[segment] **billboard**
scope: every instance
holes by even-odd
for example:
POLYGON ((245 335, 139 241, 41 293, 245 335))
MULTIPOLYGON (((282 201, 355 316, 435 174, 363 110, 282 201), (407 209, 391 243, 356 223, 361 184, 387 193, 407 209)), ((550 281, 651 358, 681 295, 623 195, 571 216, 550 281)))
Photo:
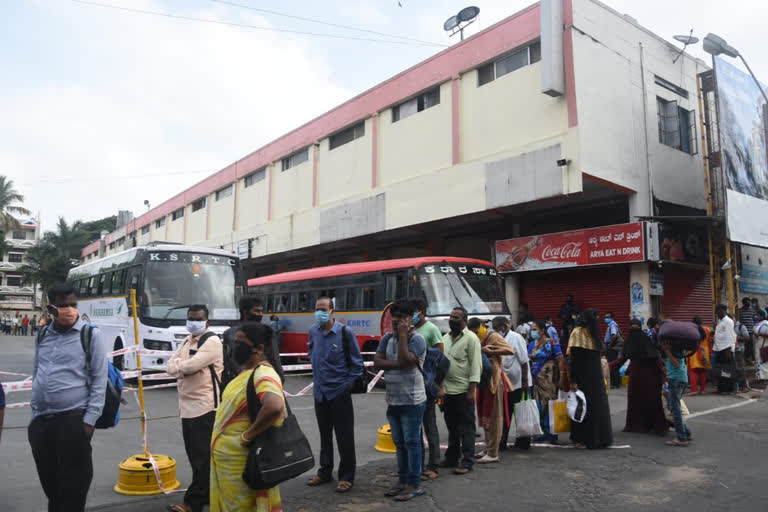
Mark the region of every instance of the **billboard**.
POLYGON ((743 245, 741 247, 741 259, 742 267, 741 278, 739 282, 739 286, 741 294, 753 294, 768 295, 768 249, 743 245))
POLYGON ((764 247, 768 247, 768 201, 768 158, 766 154, 766 104, 758 86, 751 77, 719 57, 714 57, 718 102, 718 114, 721 148, 721 158, 726 190, 727 227, 730 240, 764 247))
POLYGON ((608 226, 496 241, 496 264, 499 272, 517 272, 604 264, 638 262, 645 260, 645 249, 642 222, 608 226))

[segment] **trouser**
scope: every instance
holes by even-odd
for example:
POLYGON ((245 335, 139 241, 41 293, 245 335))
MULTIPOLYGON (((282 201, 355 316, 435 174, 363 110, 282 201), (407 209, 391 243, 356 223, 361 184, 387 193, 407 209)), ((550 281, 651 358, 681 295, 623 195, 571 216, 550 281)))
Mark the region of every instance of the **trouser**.
MULTIPOLYGON (((508 393, 507 392, 507 397, 511 421, 514 421, 513 416, 516 404, 521 402, 523 393, 523 389, 521 388, 508 393)), ((526 450, 530 448, 531 441, 531 437, 518 437, 515 441, 514 445, 521 450, 526 450)), ((509 425, 504 425, 501 437, 500 448, 503 449, 507 446, 510 427, 509 425)))
POLYGON ((200 512, 209 503, 210 487, 210 446, 216 411, 211 411, 201 416, 193 418, 182 418, 182 431, 185 448, 193 473, 193 477, 184 497, 184 503, 195 512, 200 512))
POLYGON ((475 462, 474 449, 476 427, 475 408, 467 399, 467 392, 456 395, 444 395, 444 418, 449 434, 448 447, 445 453, 445 466, 454 467, 460 464, 464 468, 471 469, 475 462))
MULTIPOLYGON (((733 352, 731 348, 729 348, 722 350, 713 352, 713 366, 718 365, 724 366, 733 364, 733 352)), ((719 378, 717 381, 717 391, 720 393, 729 393, 734 391, 735 381, 730 378, 719 378)))
POLYGON ((72 411, 53 416, 38 417, 32 420, 28 428, 28 437, 40 481, 48 501, 48 512, 80 512, 85 510, 86 499, 93 475, 92 457, 90 437, 84 432, 83 411, 72 411))
POLYGON ((424 416, 425 402, 417 405, 388 406, 386 415, 390 425, 392 438, 396 448, 396 455, 398 467, 399 482, 415 488, 420 488, 423 451, 421 428, 424 416))
POLYGON ((746 362, 755 362, 754 354, 755 338, 754 334, 750 334, 750 336, 745 342, 745 347, 744 358, 746 362))
MULTIPOLYGON (((617 388, 621 387, 620 368, 615 368, 610 371, 610 383, 612 388, 617 388)), ((608 349, 606 354, 606 358, 609 363, 614 361, 619 358, 620 353, 613 349, 608 349)))
POLYGON ((427 441, 429 452, 429 458, 424 457, 424 465, 425 469, 434 471, 438 468, 440 457, 440 445, 439 432, 436 417, 436 400, 427 400, 423 417, 423 428, 427 441))
POLYGON ((703 368, 698 368, 694 369, 689 369, 688 374, 691 388, 691 392, 704 392, 706 388, 707 376, 707 370, 703 368))
POLYGON ((490 457, 498 457, 499 453, 499 444, 501 440, 504 427, 505 413, 505 403, 507 392, 500 390, 493 395, 494 399, 493 411, 490 420, 490 425, 488 429, 485 429, 486 455, 490 457))
POLYGON ((678 440, 686 443, 691 437, 691 432, 688 427, 687 423, 683 417, 680 402, 686 387, 686 383, 675 379, 668 379, 669 389, 669 397, 668 401, 669 409, 672 415, 675 429, 678 440))
POLYGON ((28 333, 28 326, 22 326, 22 331, 24 336, 26 336, 28 333))
POLYGON ((356 466, 356 459, 354 433, 354 415, 352 398, 350 392, 345 392, 331 400, 315 400, 315 412, 321 439, 320 464, 317 475, 324 480, 331 480, 334 463, 333 435, 335 431, 340 460, 338 471, 338 481, 354 482, 356 466))

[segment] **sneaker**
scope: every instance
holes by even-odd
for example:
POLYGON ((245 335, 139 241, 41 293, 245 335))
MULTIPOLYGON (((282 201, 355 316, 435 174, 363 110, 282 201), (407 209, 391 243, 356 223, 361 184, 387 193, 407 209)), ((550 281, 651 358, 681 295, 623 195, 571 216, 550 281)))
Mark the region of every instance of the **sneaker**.
POLYGON ((479 458, 476 462, 479 464, 483 464, 496 463, 500 461, 499 457, 491 457, 487 455, 482 456, 484 457, 479 458))

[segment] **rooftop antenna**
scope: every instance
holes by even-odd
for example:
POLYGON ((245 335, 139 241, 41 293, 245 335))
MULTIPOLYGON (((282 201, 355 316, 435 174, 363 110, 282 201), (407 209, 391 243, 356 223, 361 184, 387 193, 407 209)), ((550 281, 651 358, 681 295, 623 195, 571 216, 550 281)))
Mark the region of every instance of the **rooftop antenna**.
POLYGON ((697 43, 700 39, 694 36, 693 35, 693 28, 688 35, 677 35, 673 36, 674 39, 684 44, 684 46, 673 60, 672 63, 674 64, 680 57, 686 49, 688 45, 697 43))
POLYGON ((464 28, 476 21, 476 18, 480 11, 478 7, 474 6, 471 6, 461 9, 457 14, 450 17, 445 21, 443 27, 446 32, 454 31, 448 37, 453 37, 456 33, 460 33, 461 40, 463 41, 464 37, 464 28))

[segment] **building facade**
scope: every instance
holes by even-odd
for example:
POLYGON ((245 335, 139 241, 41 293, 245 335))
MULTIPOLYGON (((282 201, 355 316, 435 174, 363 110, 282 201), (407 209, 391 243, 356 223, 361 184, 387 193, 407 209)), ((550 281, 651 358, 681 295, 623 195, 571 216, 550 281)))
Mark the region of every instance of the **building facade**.
POLYGON ((39 311, 40 299, 40 289, 29 283, 24 283, 23 275, 21 269, 25 262, 26 251, 37 245, 40 237, 40 230, 39 219, 29 219, 20 221, 19 226, 4 233, 6 243, 11 247, 0 261, 0 307, 6 315, 13 316, 17 313, 26 314, 35 310, 39 311))
MULTIPOLYGON (((594 0, 542 0, 386 81, 257 150, 147 212, 104 238, 106 254, 158 240, 230 249, 243 256, 248 277, 321 265, 401 257, 444 255, 495 259, 494 244, 498 240, 633 222, 641 218, 699 214, 705 207, 696 75, 708 67, 685 53, 675 60, 680 49, 639 25, 636 21, 594 0)), ((611 286, 632 305, 629 289, 636 283, 649 291, 653 265, 645 261, 547 272, 510 272, 506 278, 507 298, 511 311, 557 279, 563 296, 588 280, 596 290, 611 286)), ((644 318, 665 306, 659 298, 627 308, 644 318)), ((83 262, 100 257, 98 241, 82 250, 83 262)), ((703 267, 686 266, 694 286, 706 277, 703 267)), ((580 302, 587 306, 594 297, 586 295, 580 302)))

